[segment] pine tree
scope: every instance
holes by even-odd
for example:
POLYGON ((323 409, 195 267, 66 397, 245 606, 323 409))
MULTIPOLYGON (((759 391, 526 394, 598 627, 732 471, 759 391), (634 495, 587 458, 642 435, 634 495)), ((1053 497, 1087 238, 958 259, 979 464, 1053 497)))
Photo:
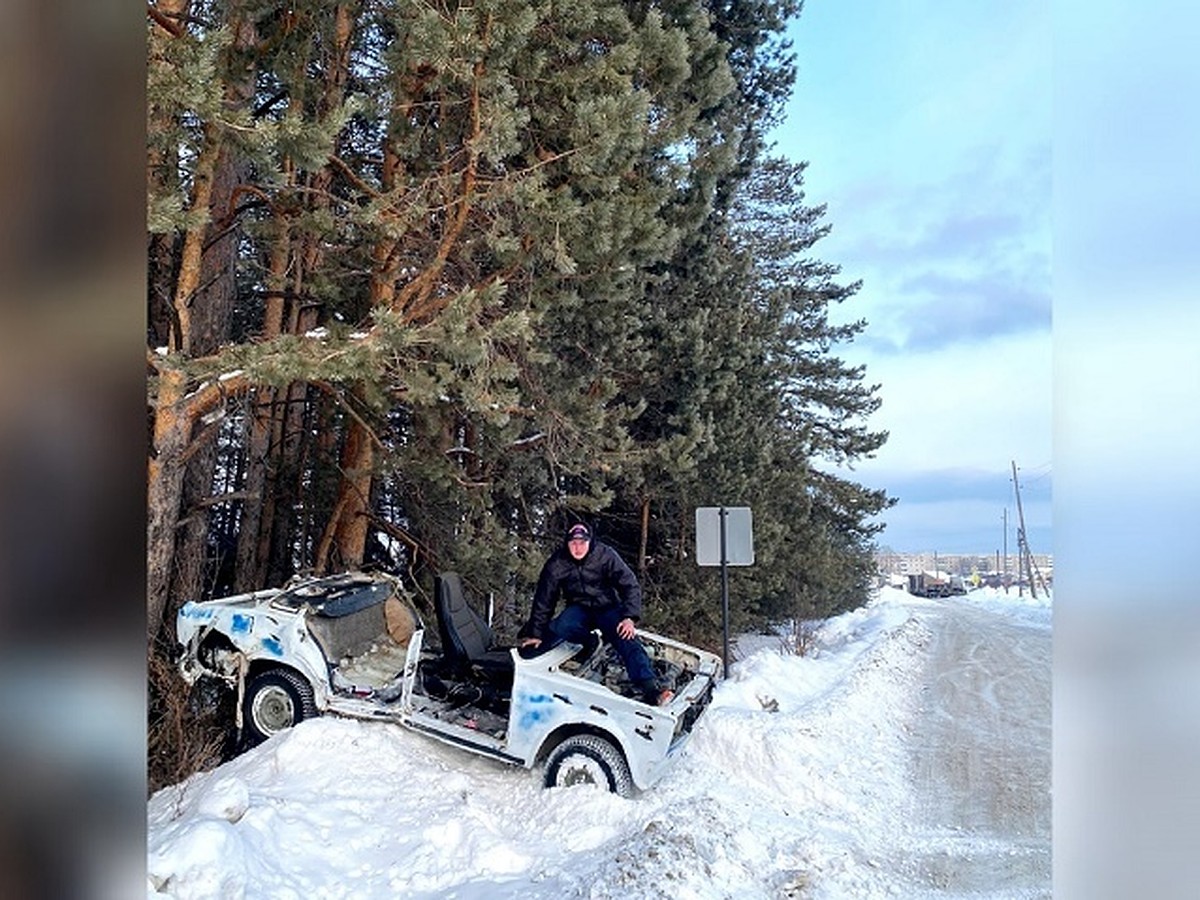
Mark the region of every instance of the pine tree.
POLYGON ((829 308, 852 297, 858 285, 838 285, 836 268, 808 257, 827 229, 820 222, 824 210, 804 205, 801 166, 767 159, 739 184, 727 216, 713 215, 709 234, 676 259, 669 278, 661 284, 662 309, 650 323, 657 355, 638 386, 646 408, 632 429, 642 448, 640 469, 625 481, 610 514, 611 527, 625 535, 624 550, 636 548, 653 615, 701 641, 719 633, 710 579, 690 561, 695 506, 747 505, 754 511, 757 564, 734 575, 744 603, 735 609, 735 625, 750 627, 785 618, 853 607, 864 600, 871 568, 870 541, 877 528, 866 521, 890 503, 882 492, 870 491, 820 469, 821 463, 840 464, 870 456, 887 437, 868 431, 864 422, 877 405, 876 386, 862 384, 863 370, 846 366, 836 355, 837 345, 854 338, 864 323, 833 326, 829 308))
POLYGON ((829 312, 857 291, 811 253, 826 230, 823 209, 804 204, 802 167, 769 158, 765 134, 780 117, 796 71, 783 31, 799 0, 624 0, 328 3, 304 0, 281 6, 246 0, 158 0, 148 19, 148 348, 150 436, 148 467, 148 629, 152 644, 184 599, 280 584, 297 573, 377 564, 401 574, 420 597, 435 570, 458 569, 474 595, 493 594, 502 631, 521 624, 538 570, 568 517, 583 514, 637 569, 647 593, 647 624, 711 646, 721 631, 712 575, 691 559, 696 506, 749 505, 754 513, 757 565, 734 571, 735 627, 834 612, 864 599, 875 515, 890 499, 834 474, 833 467, 872 455, 886 437, 865 425, 879 402, 862 369, 844 365, 836 353, 864 324, 832 325, 829 312))
MULTIPOLYGON (((550 3, 493 2, 466 6, 292 4, 285 12, 243 3, 197 5, 151 27, 154 146, 151 211, 158 247, 175 247, 172 290, 153 290, 154 322, 172 322, 169 355, 152 355, 155 426, 151 497, 164 518, 151 524, 151 554, 167 579, 176 463, 216 432, 192 433, 199 419, 239 402, 247 449, 239 494, 238 587, 298 570, 362 563, 383 477, 419 489, 405 509, 409 522, 420 522, 432 483, 451 485, 428 520, 441 530, 412 545, 432 551, 497 514, 512 522, 514 498, 521 498, 528 541, 544 534, 547 509, 606 502, 605 471, 624 451, 623 423, 634 413, 615 398, 618 377, 641 366, 638 326, 646 273, 667 258, 678 241, 682 199, 701 193, 703 161, 722 151, 701 111, 720 102, 732 83, 702 9, 686 2, 670 10, 603 2, 561 9, 550 3), (195 341, 193 322, 205 227, 220 213, 224 229, 239 235, 237 340, 215 352, 195 341), (238 205, 221 210, 210 189, 216 160, 225 152, 239 159, 238 205), (498 508, 491 498, 497 471, 521 480, 498 508), (464 452, 477 472, 463 477, 464 452), (473 442, 453 454, 459 434, 473 442), (521 446, 515 469, 505 459, 521 446)), ((152 624, 165 604, 164 585, 153 579, 152 624)))

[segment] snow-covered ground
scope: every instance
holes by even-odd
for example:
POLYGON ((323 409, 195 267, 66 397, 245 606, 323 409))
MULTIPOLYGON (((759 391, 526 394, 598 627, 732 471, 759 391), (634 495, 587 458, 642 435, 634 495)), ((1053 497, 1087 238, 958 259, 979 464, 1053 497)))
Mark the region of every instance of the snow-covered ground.
POLYGON ((661 783, 628 800, 586 786, 545 792, 531 773, 457 751, 397 726, 327 718, 309 721, 234 760, 153 795, 148 806, 148 896, 182 898, 563 898, 703 898, 1050 897, 1049 737, 1051 612, 1049 601, 985 588, 950 600, 922 600, 886 587, 870 605, 819 624, 812 649, 804 658, 784 652, 778 638, 747 639, 687 748, 661 783))

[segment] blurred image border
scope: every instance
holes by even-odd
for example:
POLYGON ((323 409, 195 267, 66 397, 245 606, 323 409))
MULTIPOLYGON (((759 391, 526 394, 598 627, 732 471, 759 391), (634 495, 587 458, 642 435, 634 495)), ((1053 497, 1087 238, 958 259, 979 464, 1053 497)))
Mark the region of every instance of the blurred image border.
POLYGON ((12 0, 0 12, 0 217, 0 858, 0 893, 9 897, 126 897, 139 895, 145 884, 145 312, 145 10, 116 0, 12 0))
POLYGON ((1200 880, 1200 775, 1195 764, 1200 740, 1200 610, 1191 569, 1197 545, 1195 511, 1200 505, 1200 356, 1194 349, 1200 314, 1195 298, 1200 262, 1193 253, 1200 197, 1194 162, 1200 152, 1200 115, 1193 101, 1200 80, 1192 49, 1200 35, 1200 13, 1181 2, 1098 6, 1055 0, 1054 258, 1055 671, 1053 735, 1054 897, 1069 900, 1140 897, 1192 897, 1200 880))
MULTIPOLYGON (((116 0, 11 0, 0 15, 0 293, 0 893, 9 897, 130 897, 145 888, 145 460, 145 12, 116 0)), ((1195 549, 1200 359, 1179 337, 1199 330, 1192 286, 1163 280, 1172 263, 1168 228, 1200 205, 1192 161, 1200 156, 1196 66, 1173 68, 1166 61, 1191 57, 1200 15, 1172 3, 1099 16, 1094 6, 1055 0, 1055 95, 1055 717, 1054 722, 1055 898, 1190 897, 1200 879, 1200 777, 1194 765, 1200 741, 1200 609, 1186 564, 1195 549), (1137 170, 1178 174, 1135 211, 1109 188, 1137 170), (1111 222, 1111 246, 1080 246, 1097 221, 1111 222), (1152 118, 1126 123, 1110 103, 1118 95, 1152 118), (1142 59, 1165 78, 1134 78, 1120 60, 1142 59), (1149 345, 1138 358, 1155 364, 1130 367, 1131 336, 1149 345), (1156 398, 1190 394, 1193 403, 1165 411, 1156 398), (1109 306, 1103 294, 1125 285, 1109 306)))

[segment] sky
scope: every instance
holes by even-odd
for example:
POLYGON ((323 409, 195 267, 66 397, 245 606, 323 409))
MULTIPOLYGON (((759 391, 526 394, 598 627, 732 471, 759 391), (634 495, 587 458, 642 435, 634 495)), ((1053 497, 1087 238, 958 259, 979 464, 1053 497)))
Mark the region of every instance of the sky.
MULTIPOLYGON (((748 642, 680 755, 660 782, 628 800, 585 786, 545 791, 530 772, 477 757, 398 726, 325 717, 309 720, 213 770, 157 792, 148 802, 145 879, 147 899, 456 897, 462 900, 593 898, 806 898, 833 900, 926 896, 930 878, 944 878, 940 899, 1049 897, 1050 830, 1012 825, 1047 819, 1026 809, 989 824, 975 816, 986 803, 986 775, 967 782, 953 806, 962 817, 929 816, 911 775, 915 750, 929 751, 930 734, 914 726, 929 696, 933 617, 965 605, 994 620, 999 635, 1027 634, 1049 659, 1052 601, 985 588, 947 601, 922 600, 886 587, 872 604, 818 624, 806 656, 784 653, 777 637, 748 642)), ((982 710, 1015 693, 995 685, 976 657, 972 680, 982 710)), ((1039 694, 1034 711, 1010 705, 1004 715, 1039 723, 1050 701, 1039 694)), ((960 717, 946 734, 970 743, 968 722, 960 717)), ((997 648, 1022 642, 996 638, 997 648)), ((1010 779, 995 790, 1013 791, 1010 779)))
POLYGON ((866 364, 866 383, 880 385, 881 407, 868 424, 891 435, 875 458, 857 463, 847 476, 899 499, 882 517, 887 526, 877 542, 896 551, 992 554, 1004 548, 1016 552, 1018 515, 1011 466, 1016 463, 1027 538, 1034 553, 1051 553, 1052 418, 1051 281, 1052 76, 1050 8, 1034 0, 1003 3, 854 0, 809 0, 789 32, 798 65, 798 80, 783 123, 773 135, 778 153, 808 164, 805 180, 807 202, 825 206, 830 233, 813 251, 821 260, 841 266, 844 282, 862 281, 862 289, 835 314, 837 321, 865 318, 869 325, 853 344, 838 348, 844 360, 866 364))

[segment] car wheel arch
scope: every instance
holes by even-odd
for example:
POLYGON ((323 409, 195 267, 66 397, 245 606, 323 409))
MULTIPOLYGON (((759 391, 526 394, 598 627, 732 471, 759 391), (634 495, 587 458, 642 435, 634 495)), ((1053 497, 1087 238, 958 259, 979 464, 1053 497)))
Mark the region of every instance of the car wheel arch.
POLYGON ((576 723, 563 724, 547 734, 543 739, 533 757, 533 765, 543 765, 552 752, 567 738, 579 735, 590 735, 607 740, 615 745, 628 760, 629 752, 623 740, 615 733, 604 728, 588 723, 576 723))

